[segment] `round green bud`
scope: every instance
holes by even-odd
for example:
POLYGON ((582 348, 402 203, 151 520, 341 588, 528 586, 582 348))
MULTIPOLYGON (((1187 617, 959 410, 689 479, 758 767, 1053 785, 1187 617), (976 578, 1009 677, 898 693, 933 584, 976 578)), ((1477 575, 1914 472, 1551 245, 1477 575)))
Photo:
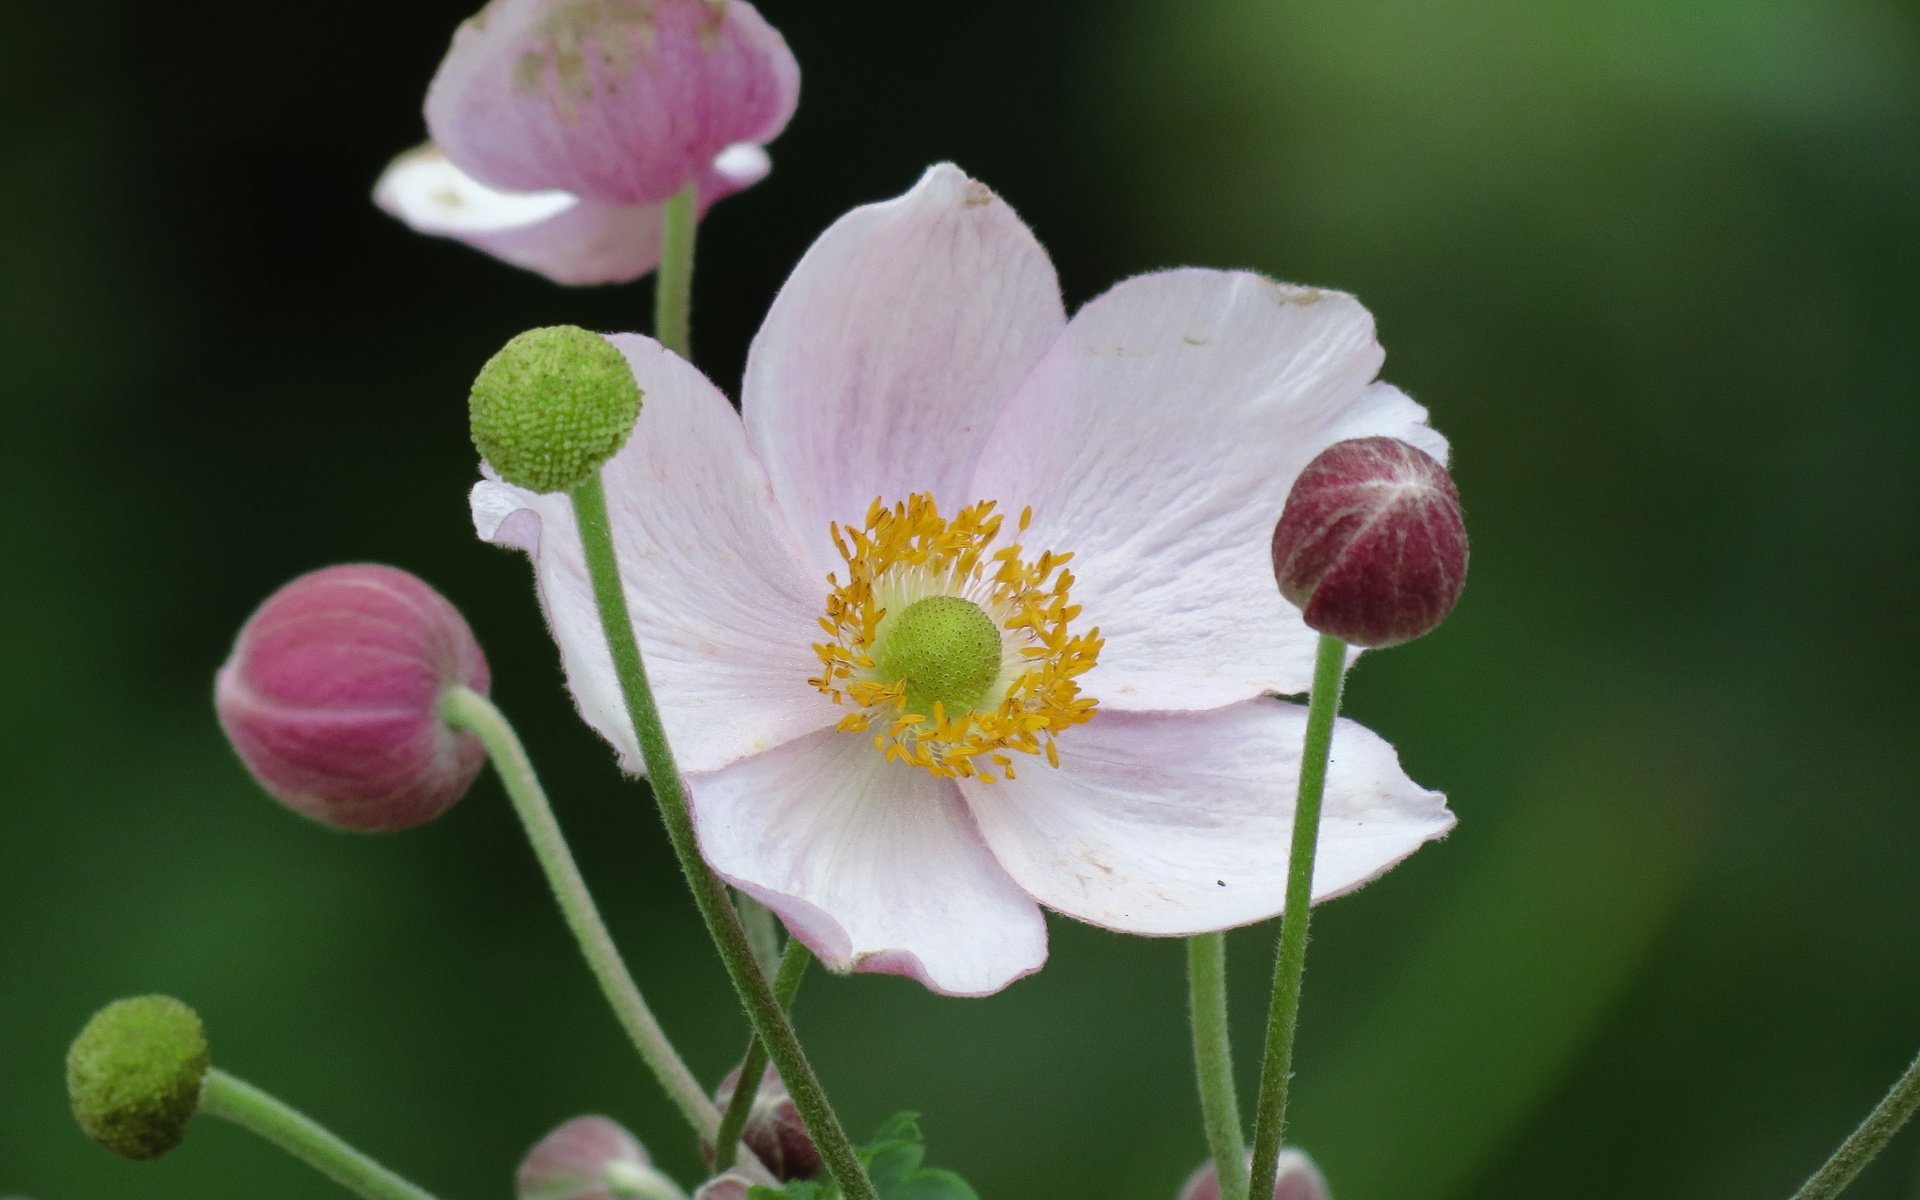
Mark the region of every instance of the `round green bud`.
POLYGON ((976 709, 998 678, 1003 664, 1000 631, 992 618, 978 606, 958 596, 936 595, 911 603, 877 629, 874 656, 879 679, 905 682, 907 711, 931 718, 936 700, 947 715, 954 716, 976 709))
POLYGON ((67 1081, 72 1110, 79 1125, 94 1141, 129 1160, 157 1159, 180 1143, 198 1106, 204 1077, 210 1066, 207 1038, 199 1016, 185 1004, 168 996, 152 995, 117 1001, 95 1014, 74 1042, 67 1057, 67 1081))
POLYGON ((571 325, 530 330, 513 338, 481 369, 470 396, 470 421, 473 444, 505 481, 540 493, 569 492, 592 477, 626 442, 640 410, 642 393, 623 354, 604 337, 571 325))

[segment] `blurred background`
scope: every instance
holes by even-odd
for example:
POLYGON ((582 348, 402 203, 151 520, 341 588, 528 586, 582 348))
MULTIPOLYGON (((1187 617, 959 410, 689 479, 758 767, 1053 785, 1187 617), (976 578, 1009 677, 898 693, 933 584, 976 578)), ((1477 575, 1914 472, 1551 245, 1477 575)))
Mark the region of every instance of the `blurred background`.
MULTIPOLYGON (((930 161, 951 157, 1004 194, 1052 249, 1072 306, 1128 274, 1181 263, 1242 267, 1358 293, 1378 317, 1391 379, 1429 405, 1453 444, 1475 552, 1463 606, 1431 639, 1363 661, 1348 710, 1394 742, 1414 777, 1450 792, 1461 827, 1373 887, 1319 910, 1307 990, 1293 1130, 1347 1200, 1788 1196, 1920 1046, 1920 699, 1920 288, 1920 9, 1902 0, 1622 0, 1609 4, 1396 0, 984 0, 953 6, 765 0, 806 71, 802 104, 766 183, 720 206, 704 227, 695 319, 697 357, 731 393, 760 313, 811 237, 850 205, 899 194, 930 161)), ((122 994, 167 990, 200 1008, 223 1066, 278 1093, 448 1199, 506 1195, 521 1151, 575 1112, 613 1113, 691 1182, 694 1151, 602 1007, 492 778, 444 821, 392 839, 333 836, 270 804, 234 762, 211 716, 211 675, 250 608, 292 575, 335 560, 383 560, 420 572, 467 612, 601 898, 663 1019, 707 1078, 727 1069, 743 1035, 646 798, 571 713, 521 557, 477 544, 467 519, 466 385, 501 341, 533 324, 646 328, 647 286, 568 292, 387 220, 366 197, 387 158, 421 138, 420 96, 468 0, 160 4, 11 5, 0 53, 0 1001, 0 1190, 43 1200, 344 1195, 264 1143, 209 1121, 166 1161, 137 1167, 94 1149, 65 1115, 63 1050, 95 1007, 122 994)), ((1168 1200, 1204 1152, 1189 1066, 1181 946, 1057 924, 1050 968, 989 1001, 942 1000, 901 979, 814 977, 797 1018, 851 1126, 865 1132, 899 1107, 922 1111, 935 1154, 994 1200, 1168 1200)), ((1243 1088, 1250 1088, 1272 929, 1232 939, 1243 1088)), ((1852 1193, 1865 1200, 1920 1197, 1920 1137, 1910 1131, 1852 1193)))

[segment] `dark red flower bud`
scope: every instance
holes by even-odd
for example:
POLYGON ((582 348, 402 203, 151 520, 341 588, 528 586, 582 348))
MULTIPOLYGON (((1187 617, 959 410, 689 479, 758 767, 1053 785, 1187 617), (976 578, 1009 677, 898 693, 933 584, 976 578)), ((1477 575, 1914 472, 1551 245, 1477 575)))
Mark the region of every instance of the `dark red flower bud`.
POLYGON ((457 685, 485 693, 490 679, 485 659, 461 613, 423 581, 394 567, 345 564, 298 577, 270 597, 249 619, 216 679, 216 708, 222 726, 245 765, 266 790, 291 809, 337 828, 359 831, 399 830, 423 823, 445 811, 466 792, 488 757, 477 736, 452 730, 436 711, 442 692, 457 685))
MULTIPOLYGON (((741 1137, 742 1143, 781 1180, 811 1179, 823 1170, 823 1162, 790 1095, 775 1069, 771 1065, 766 1068, 741 1137)), ((724 1111, 732 1100, 739 1082, 740 1071, 737 1067, 725 1077, 715 1095, 716 1105, 724 1111)))
POLYGON ((1281 594, 1301 609, 1307 626, 1360 647, 1392 646, 1422 636, 1443 622, 1460 596, 1466 574, 1468 547, 1457 491, 1445 468, 1428 454, 1394 438, 1372 437, 1336 442, 1312 460, 1296 481, 1274 533, 1271 554, 1281 594))

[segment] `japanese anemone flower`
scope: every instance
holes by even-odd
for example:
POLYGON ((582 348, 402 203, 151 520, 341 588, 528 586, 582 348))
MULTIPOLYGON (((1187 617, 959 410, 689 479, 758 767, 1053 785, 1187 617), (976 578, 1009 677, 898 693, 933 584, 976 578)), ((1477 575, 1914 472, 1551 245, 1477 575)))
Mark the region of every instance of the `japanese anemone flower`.
POLYGON ((624 282, 653 271, 660 261, 664 202, 694 184, 699 212, 764 178, 772 166, 764 145, 778 135, 796 110, 799 67, 781 35, 745 0, 494 0, 459 28, 426 96, 425 115, 432 141, 396 157, 375 185, 375 204, 421 233, 452 238, 565 285, 624 282))
MULTIPOLYGON (((1268 540, 1295 476, 1320 450, 1341 439, 1385 434, 1445 456, 1419 405, 1375 377, 1383 357, 1368 312, 1352 298, 1241 273, 1183 268, 1124 281, 1067 319, 1051 262, 1022 221, 987 187, 942 164, 899 199, 853 210, 816 241, 779 294, 749 353, 741 416, 699 371, 644 336, 613 335, 646 396, 634 433, 603 474, 623 580, 666 729, 686 778, 702 853, 722 878, 768 906, 833 969, 908 974, 942 994, 987 995, 1042 966, 1048 948, 1041 906, 1115 931, 1182 936, 1262 920, 1281 911, 1305 709, 1276 698, 1308 687, 1316 638, 1274 587, 1268 540)), ((636 774, 642 766, 601 631, 569 500, 486 480, 471 495, 479 536, 530 553, 542 602, 579 710, 636 774)), ((1316 901, 1357 888, 1453 825, 1443 798, 1412 783, 1384 740, 1345 721, 1336 733, 1313 889, 1316 901)))

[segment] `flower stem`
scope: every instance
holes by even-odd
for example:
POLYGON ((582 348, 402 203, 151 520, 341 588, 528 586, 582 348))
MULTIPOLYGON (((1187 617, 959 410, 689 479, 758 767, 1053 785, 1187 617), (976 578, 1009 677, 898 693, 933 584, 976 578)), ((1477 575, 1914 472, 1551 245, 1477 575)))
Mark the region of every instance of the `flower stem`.
POLYGON ((1220 1195, 1238 1200, 1246 1194, 1248 1184, 1246 1150, 1233 1072, 1228 1014, 1225 935, 1216 931, 1187 939, 1190 1015, 1195 1065, 1204 1126, 1220 1186, 1220 1195))
POLYGON ((690 358, 690 325, 691 293, 697 223, 697 184, 691 184, 663 204, 661 260, 656 272, 655 328, 657 341, 683 358, 690 358))
POLYGON ((527 755, 508 720, 489 699, 465 687, 448 688, 440 700, 440 714, 452 727, 471 731, 482 741, 521 821, 564 917, 613 1011, 645 1064, 701 1138, 713 1138, 719 1129, 720 1114, 668 1038, 642 996, 599 913, 527 755))
MULTIPOLYGON (((768 1062, 766 1049, 758 1037, 753 1035, 749 1040, 734 1093, 723 1115, 715 1142, 715 1172, 724 1172, 733 1165, 739 1140, 749 1117, 768 1062)), ((773 988, 782 1008, 790 1012, 812 957, 807 948, 796 939, 788 941, 780 957, 773 988)))
POLYGON ((1827 1200, 1840 1194, 1885 1148, 1899 1130, 1920 1108, 1920 1057, 1916 1059, 1858 1127, 1836 1150, 1826 1163, 1795 1195, 1794 1200, 1827 1200))
POLYGON ((309 1118, 274 1097, 214 1067, 205 1076, 199 1110, 231 1122, 265 1138, 367 1200, 434 1200, 433 1196, 367 1157, 309 1118))
POLYGON ((1313 875, 1322 804, 1333 731, 1340 704, 1347 648, 1341 640, 1322 634, 1319 641, 1301 761, 1286 895, 1266 1033, 1262 1073, 1257 1101, 1249 1200, 1272 1196, 1285 1119, 1308 937, 1313 875))
POLYGON ((701 856, 683 782, 674 761, 647 679, 619 573, 602 483, 598 473, 571 493, 588 569, 609 650, 669 839, 732 983, 741 998, 756 1035, 767 1048, 826 1167, 845 1200, 879 1200, 873 1186, 766 977, 756 962, 748 937, 726 889, 701 856))

